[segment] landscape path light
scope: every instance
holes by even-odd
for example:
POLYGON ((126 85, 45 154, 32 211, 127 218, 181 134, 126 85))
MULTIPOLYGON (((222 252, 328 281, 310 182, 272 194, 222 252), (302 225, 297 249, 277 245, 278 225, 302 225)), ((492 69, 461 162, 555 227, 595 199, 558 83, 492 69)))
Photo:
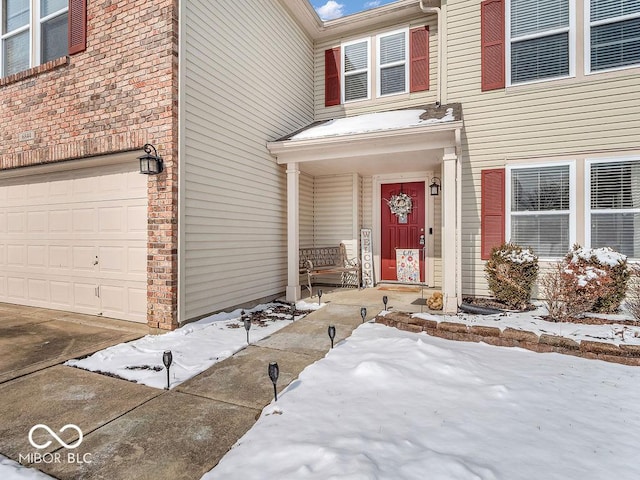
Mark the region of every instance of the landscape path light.
POLYGON ((387 309, 388 298, 385 294, 382 298, 382 299, 384 306, 385 312, 387 309))
POLYGON ((331 349, 333 349, 334 345, 334 340, 336 333, 336 329, 334 325, 329 325, 328 328, 328 335, 331 341, 331 349))
POLYGON ((317 293, 318 295, 318 305, 321 305, 321 298, 323 293, 322 289, 318 289, 317 293))
POLYGON ((246 316, 244 311, 245 310, 241 311, 241 316, 246 332, 247 340, 247 344, 249 344, 249 331, 251 327, 251 320, 250 316, 246 316))
POLYGON ((362 318, 362 323, 364 323, 367 314, 367 310, 366 307, 361 307, 360 312, 360 314, 362 318))
POLYGON ((171 351, 165 351, 163 354, 163 363, 166 369, 167 373, 167 385, 165 389, 169 391, 170 383, 170 367, 172 363, 173 358, 172 353, 171 351))
POLYGON ((279 368, 277 362, 270 362, 268 368, 268 374, 273 384, 275 401, 277 401, 277 386, 276 388, 278 378, 279 376, 279 368))
POLYGON ((296 310, 296 304, 294 301, 291 306, 291 320, 293 321, 295 320, 296 310))

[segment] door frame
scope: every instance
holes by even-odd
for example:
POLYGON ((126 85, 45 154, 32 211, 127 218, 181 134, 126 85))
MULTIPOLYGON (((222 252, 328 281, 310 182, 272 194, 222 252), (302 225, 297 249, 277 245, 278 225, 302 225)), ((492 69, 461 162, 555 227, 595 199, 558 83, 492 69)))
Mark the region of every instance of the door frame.
POLYGON ((372 202, 373 230, 372 234, 373 240, 374 282, 376 284, 381 282, 381 241, 382 237, 381 228, 381 185, 392 183, 425 182, 425 223, 427 255, 425 259, 425 284, 428 286, 434 286, 435 280, 434 274, 435 258, 433 256, 435 241, 434 239, 435 235, 429 235, 428 228, 433 228, 435 234, 436 225, 433 225, 434 211, 434 202, 428 193, 429 189, 429 180, 434 176, 432 171, 426 171, 422 172, 411 172, 388 174, 374 175, 372 178, 372 202))

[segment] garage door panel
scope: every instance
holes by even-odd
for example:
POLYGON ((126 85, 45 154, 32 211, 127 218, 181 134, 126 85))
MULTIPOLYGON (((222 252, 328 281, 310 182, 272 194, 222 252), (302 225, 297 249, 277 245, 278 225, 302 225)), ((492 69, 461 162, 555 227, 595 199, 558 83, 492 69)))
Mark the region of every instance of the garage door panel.
POLYGON ((7 215, 7 232, 10 234, 25 234, 25 214, 22 212, 15 213, 11 212, 7 215))
POLYGON ((49 216, 48 229, 50 233, 58 233, 71 232, 72 222, 72 211, 68 210, 54 210, 49 212, 49 216))
POLYGON ((99 208, 98 211, 99 220, 98 231, 102 233, 124 232, 126 223, 125 210, 122 206, 116 206, 114 207, 109 207, 99 208))
POLYGON ((146 278, 147 269, 146 256, 146 248, 141 248, 131 247, 127 249, 128 261, 128 270, 130 273, 142 275, 146 278))
POLYGON ((119 318, 125 316, 134 320, 145 321, 146 317, 146 290, 127 285, 103 285, 100 290, 100 294, 102 303, 102 314, 106 316, 119 318))
POLYGON ((73 284, 74 306, 94 309, 98 309, 99 305, 99 298, 97 295, 97 287, 95 283, 83 283, 77 282, 73 284))
POLYGON ((47 280, 42 280, 30 278, 26 280, 28 291, 28 299, 33 301, 48 302, 49 300, 49 286, 47 280))
POLYGON ((108 316, 146 322, 147 192, 147 178, 132 169, 137 165, 120 164, 91 169, 53 172, 48 174, 0 179, 0 212, 0 302, 4 301, 108 316))
POLYGON ((27 213, 27 234, 32 234, 43 233, 47 231, 47 212, 41 211, 31 211, 27 213))
POLYGON ((46 248, 44 245, 28 245, 27 248, 27 263, 28 267, 35 267, 46 268, 47 265, 46 248))
POLYGON ((9 299, 18 300, 26 300, 26 291, 25 280, 22 278, 8 276, 7 279, 7 295, 9 299))
MULTIPOLYGON (((67 245, 50 245, 49 248, 48 265, 49 269, 56 269, 69 270, 71 265, 70 261, 72 248, 67 245)), ((60 274, 57 271, 56 274, 60 274)))
POLYGON ((101 247, 99 250, 99 270, 102 272, 113 272, 123 274, 126 270, 126 249, 123 247, 101 247))
POLYGON ((71 309, 73 305, 72 301, 73 295, 72 283, 63 281, 49 281, 49 287, 51 296, 50 300, 52 304, 59 308, 71 309))
POLYGON ((73 216, 73 225, 72 227, 74 232, 85 232, 92 233, 96 232, 95 217, 96 216, 93 208, 78 208, 73 210, 72 214, 73 216))
POLYGON ((25 267, 25 245, 16 245, 8 244, 7 247, 7 265, 17 267, 25 267))

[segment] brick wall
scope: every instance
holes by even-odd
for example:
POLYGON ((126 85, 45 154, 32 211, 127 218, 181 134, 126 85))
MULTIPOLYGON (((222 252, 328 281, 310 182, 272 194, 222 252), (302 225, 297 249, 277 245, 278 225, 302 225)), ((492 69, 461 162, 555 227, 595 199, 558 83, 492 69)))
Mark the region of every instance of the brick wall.
POLYGON ((152 328, 169 329, 176 327, 177 295, 177 148, 178 9, 176 0, 131 1, 122 0, 87 0, 87 50, 78 54, 57 60, 0 80, 0 103, 2 115, 2 128, 0 132, 0 170, 140 149, 146 143, 152 143, 165 160, 165 172, 158 176, 150 176, 148 186, 148 323, 152 328), (19 133, 33 130, 35 138, 20 142, 19 133))

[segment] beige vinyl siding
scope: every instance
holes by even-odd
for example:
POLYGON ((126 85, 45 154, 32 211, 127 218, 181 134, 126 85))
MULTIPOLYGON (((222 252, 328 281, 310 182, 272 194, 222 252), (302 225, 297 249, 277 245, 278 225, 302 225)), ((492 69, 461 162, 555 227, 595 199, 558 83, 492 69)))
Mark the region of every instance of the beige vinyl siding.
POLYGON ((361 199, 362 213, 362 228, 373 228, 373 180, 372 176, 362 177, 362 190, 361 194, 362 200, 361 199))
MULTIPOLYGON (((583 36, 577 35, 576 77, 515 86, 500 90, 481 92, 480 35, 480 6, 477 0, 462 0, 447 4, 448 40, 447 62, 448 66, 448 102, 461 102, 463 106, 464 124, 462 139, 463 148, 462 209, 462 293, 487 294, 483 263, 480 259, 480 174, 482 169, 503 166, 514 163, 545 162, 559 160, 576 160, 578 207, 584 202, 584 193, 580 187, 584 184, 584 159, 596 156, 626 156, 640 148, 640 68, 590 75, 583 75, 583 36)), ((584 238, 584 217, 577 211, 577 240, 584 238)), ((579 26, 583 20, 580 4, 576 15, 579 26)))
MULTIPOLYGON (((355 174, 316 176, 314 183, 314 247, 336 246, 343 242, 347 249, 348 258, 357 257, 359 231, 357 227, 358 213, 358 202, 353 200, 359 195, 357 185, 359 176, 355 174)), ((319 283, 340 284, 340 275, 335 276, 323 276, 315 280, 319 283)))
POLYGON ((400 109, 436 102, 437 68, 437 45, 438 41, 437 22, 435 15, 428 15, 410 23, 396 24, 371 32, 355 33, 347 37, 328 40, 317 43, 314 53, 315 57, 314 84, 315 116, 316 120, 323 120, 363 114, 379 111, 400 109), (429 25, 429 32, 430 77, 429 81, 430 89, 424 92, 410 93, 394 95, 376 99, 376 36, 385 33, 405 28, 413 28, 424 25, 429 25), (371 79, 370 88, 371 100, 354 101, 331 107, 325 107, 324 77, 325 73, 325 50, 340 46, 341 43, 370 37, 370 51, 371 79))
POLYGON ((305 173, 301 173, 300 177, 299 204, 299 243, 300 247, 314 247, 314 177, 305 173))
POLYGON ((181 126, 180 181, 180 322, 257 299, 282 293, 286 284, 286 175, 284 167, 277 165, 266 149, 266 143, 313 121, 313 44, 276 0, 249 3, 226 0, 206 2, 200 0, 181 4, 181 77, 180 122, 181 126))

